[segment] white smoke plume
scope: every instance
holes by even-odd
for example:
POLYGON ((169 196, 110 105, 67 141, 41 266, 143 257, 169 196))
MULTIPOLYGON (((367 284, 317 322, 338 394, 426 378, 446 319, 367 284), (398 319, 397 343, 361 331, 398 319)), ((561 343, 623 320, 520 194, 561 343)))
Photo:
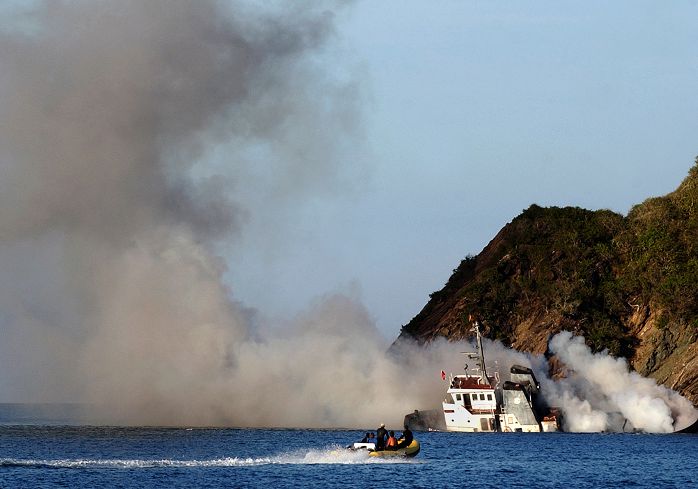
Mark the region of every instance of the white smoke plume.
POLYGON ((551 339, 550 349, 571 371, 567 377, 556 382, 546 380, 544 390, 549 403, 562 408, 569 431, 581 431, 585 432, 635 430, 654 433, 669 433, 680 427, 685 427, 698 418, 698 414, 689 401, 670 389, 659 385, 652 379, 644 377, 630 370, 625 359, 612 357, 606 352, 592 353, 582 337, 575 337, 569 332, 561 332, 551 339))

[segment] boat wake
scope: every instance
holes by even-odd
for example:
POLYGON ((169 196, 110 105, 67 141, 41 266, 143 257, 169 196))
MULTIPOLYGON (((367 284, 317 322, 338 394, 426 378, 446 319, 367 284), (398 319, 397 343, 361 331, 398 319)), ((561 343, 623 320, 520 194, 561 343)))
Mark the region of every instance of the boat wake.
POLYGON ((230 457, 221 459, 199 460, 187 460, 165 459, 158 460, 134 459, 63 459, 45 460, 23 459, 0 459, 0 468, 60 468, 77 469, 88 468, 121 469, 158 468, 207 467, 220 467, 253 466, 274 463, 272 458, 247 458, 230 457))
POLYGON ((381 459, 374 457, 369 457, 368 452, 347 450, 336 446, 336 448, 301 450, 265 457, 231 457, 203 460, 151 459, 57 459, 49 460, 5 458, 0 460, 0 468, 43 468, 66 469, 135 469, 158 468, 189 468, 244 467, 268 465, 313 464, 376 464, 413 463, 413 461, 404 459, 381 459))

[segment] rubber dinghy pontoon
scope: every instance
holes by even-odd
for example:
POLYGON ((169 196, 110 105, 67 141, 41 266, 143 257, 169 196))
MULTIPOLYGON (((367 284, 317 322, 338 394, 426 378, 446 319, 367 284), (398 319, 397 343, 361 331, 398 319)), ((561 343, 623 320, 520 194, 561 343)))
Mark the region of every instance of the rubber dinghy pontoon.
POLYGON ((420 450, 420 446, 419 442, 415 439, 408 445, 408 446, 394 450, 387 449, 378 451, 374 450, 369 452, 369 456, 376 457, 413 457, 417 455, 420 450))

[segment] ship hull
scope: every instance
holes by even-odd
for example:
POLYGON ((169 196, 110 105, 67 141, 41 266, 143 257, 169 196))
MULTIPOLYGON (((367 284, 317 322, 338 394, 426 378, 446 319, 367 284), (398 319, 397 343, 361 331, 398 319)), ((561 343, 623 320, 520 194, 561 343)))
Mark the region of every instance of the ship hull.
POLYGON ((687 426, 677 430, 673 433, 685 434, 686 433, 694 433, 692 434, 698 433, 698 419, 696 419, 693 423, 687 426))

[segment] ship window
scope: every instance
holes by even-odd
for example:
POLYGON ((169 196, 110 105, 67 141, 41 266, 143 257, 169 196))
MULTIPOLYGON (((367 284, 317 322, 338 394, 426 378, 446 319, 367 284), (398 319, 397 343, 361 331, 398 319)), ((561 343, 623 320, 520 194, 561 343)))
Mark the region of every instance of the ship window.
POLYGON ((477 401, 478 400, 477 395, 478 394, 472 394, 472 399, 473 401, 477 401))
POLYGON ((461 400, 461 394, 456 394, 456 400, 459 401, 461 400))
POLYGON ((480 400, 483 400, 484 402, 485 398, 485 394, 480 394, 480 400))
POLYGON ((492 398, 492 394, 487 394, 487 400, 490 400, 491 402, 492 398))

